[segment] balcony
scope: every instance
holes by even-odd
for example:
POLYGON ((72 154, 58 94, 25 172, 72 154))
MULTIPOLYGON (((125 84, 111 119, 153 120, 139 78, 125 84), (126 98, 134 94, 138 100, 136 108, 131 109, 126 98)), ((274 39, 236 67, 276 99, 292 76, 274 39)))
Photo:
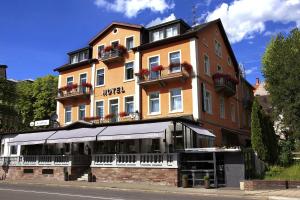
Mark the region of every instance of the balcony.
POLYGON ((236 93, 236 85, 238 82, 238 81, 230 76, 231 75, 218 73, 213 75, 213 78, 216 92, 221 93, 225 94, 223 95, 229 97, 235 95, 236 93))
POLYGON ((91 84, 87 83, 85 83, 81 85, 73 84, 59 88, 58 92, 58 96, 55 98, 59 101, 63 101, 67 99, 73 98, 74 99, 78 98, 83 99, 89 99, 90 95, 92 91, 92 87, 91 84))
POLYGON ((78 155, 22 155, 24 156, 6 157, 0 157, 0 166, 72 166, 89 165, 91 161, 89 157, 90 156, 78 155))
POLYGON ((92 156, 92 162, 91 166, 94 167, 127 167, 158 168, 177 168, 178 166, 178 161, 177 154, 175 153, 148 153, 146 154, 97 154, 92 156))
POLYGON ((141 72, 135 75, 139 76, 138 77, 138 85, 146 87, 152 85, 157 85, 157 84, 162 87, 166 86, 168 82, 172 82, 179 81, 183 83, 191 76, 191 71, 187 69, 181 65, 180 64, 178 70, 173 70, 173 71, 169 69, 161 67, 161 68, 162 69, 149 72, 148 70, 144 69, 143 68, 141 72))
POLYGON ((111 46, 106 47, 103 52, 102 51, 99 55, 99 59, 103 62, 107 64, 115 62, 123 62, 125 58, 124 59, 124 55, 127 53, 127 49, 124 46, 120 45, 114 48, 111 46))

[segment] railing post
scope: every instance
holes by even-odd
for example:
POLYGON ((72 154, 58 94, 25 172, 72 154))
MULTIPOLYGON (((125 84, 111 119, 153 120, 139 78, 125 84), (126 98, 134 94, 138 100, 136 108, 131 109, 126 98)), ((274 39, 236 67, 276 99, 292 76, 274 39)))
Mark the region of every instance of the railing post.
POLYGON ((92 155, 91 166, 94 166, 95 164, 95 155, 92 155))
POLYGON ((117 154, 114 154, 113 163, 112 162, 113 166, 115 166, 116 168, 117 164, 117 154))
POLYGON ((141 156, 140 155, 142 154, 136 154, 136 167, 141 167, 141 156))
POLYGON ((37 167, 39 164, 39 156, 35 156, 35 161, 37 167))
POLYGON ((164 153, 163 156, 163 164, 162 162, 163 167, 168 167, 168 154, 164 153))

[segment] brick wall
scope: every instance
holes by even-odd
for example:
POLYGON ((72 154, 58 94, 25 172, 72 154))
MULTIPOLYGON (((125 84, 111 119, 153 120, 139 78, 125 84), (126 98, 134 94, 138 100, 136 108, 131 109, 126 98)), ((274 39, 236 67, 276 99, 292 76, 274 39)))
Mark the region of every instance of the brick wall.
POLYGON ((244 181, 244 189, 247 190, 255 190, 272 189, 286 189, 287 187, 290 188, 296 188, 300 186, 300 181, 290 181, 268 180, 253 180, 249 181, 244 181))
POLYGON ((92 168, 92 172, 93 176, 95 176, 97 182, 143 182, 155 184, 164 185, 178 186, 178 170, 176 169, 164 169, 144 168, 92 168))

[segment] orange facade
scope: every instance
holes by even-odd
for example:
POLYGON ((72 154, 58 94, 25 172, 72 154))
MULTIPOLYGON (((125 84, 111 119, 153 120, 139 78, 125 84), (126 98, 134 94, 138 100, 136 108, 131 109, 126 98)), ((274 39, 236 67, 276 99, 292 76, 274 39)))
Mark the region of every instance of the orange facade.
MULTIPOLYGON (((76 64, 68 64, 56 69, 60 72, 59 81, 59 88, 67 85, 68 77, 73 76, 73 82, 80 84, 80 74, 87 73, 86 82, 91 83, 91 92, 83 98, 78 93, 58 99, 58 106, 57 110, 60 124, 66 125, 66 106, 71 106, 71 122, 79 121, 79 105, 85 104, 85 118, 99 115, 99 104, 102 110, 101 119, 107 120, 106 116, 112 113, 123 113, 117 117, 117 120, 131 120, 124 113, 129 110, 135 113, 135 119, 145 119, 181 116, 188 117, 200 122, 204 128, 211 130, 216 136, 216 146, 234 145, 237 139, 244 146, 250 138, 250 129, 248 125, 249 117, 249 110, 245 105, 245 95, 253 89, 240 75, 237 64, 220 21, 216 21, 198 30, 185 26, 176 31, 173 37, 154 41, 156 28, 145 30, 142 26, 113 23, 94 38, 90 43, 90 62, 84 65, 76 64), (108 52, 106 46, 115 45, 117 40, 117 45, 130 46, 126 53, 115 55, 111 54, 111 49, 107 57, 101 57, 108 52), (225 82, 216 82, 215 78, 233 82, 235 88, 228 96, 226 92, 227 88, 222 86, 217 88, 217 84, 225 82), (141 75, 144 69, 147 75, 141 75), (133 104, 129 103, 128 99, 133 100, 133 104), (227 74, 223 78, 222 74, 227 74)), ((181 27, 181 25, 175 26, 169 22, 165 26, 181 27)), ((160 25, 156 30, 163 30, 164 25, 160 25)), ((167 28, 165 35, 170 34, 167 28)), ((251 101, 251 93, 248 97, 251 101)))

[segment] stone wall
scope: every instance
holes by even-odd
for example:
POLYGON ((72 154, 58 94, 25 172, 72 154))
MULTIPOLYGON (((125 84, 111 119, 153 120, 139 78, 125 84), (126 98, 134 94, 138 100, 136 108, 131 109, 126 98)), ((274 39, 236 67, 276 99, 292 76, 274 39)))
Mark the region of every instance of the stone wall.
POLYGON ((148 168, 96 168, 96 167, 91 169, 92 174, 95 178, 97 182, 143 182, 155 184, 164 185, 178 186, 178 169, 170 169, 148 168))
POLYGON ((247 181, 244 181, 244 189, 247 190, 258 190, 275 189, 282 189, 295 188, 300 187, 300 181, 288 181, 270 180, 251 180, 247 181))

